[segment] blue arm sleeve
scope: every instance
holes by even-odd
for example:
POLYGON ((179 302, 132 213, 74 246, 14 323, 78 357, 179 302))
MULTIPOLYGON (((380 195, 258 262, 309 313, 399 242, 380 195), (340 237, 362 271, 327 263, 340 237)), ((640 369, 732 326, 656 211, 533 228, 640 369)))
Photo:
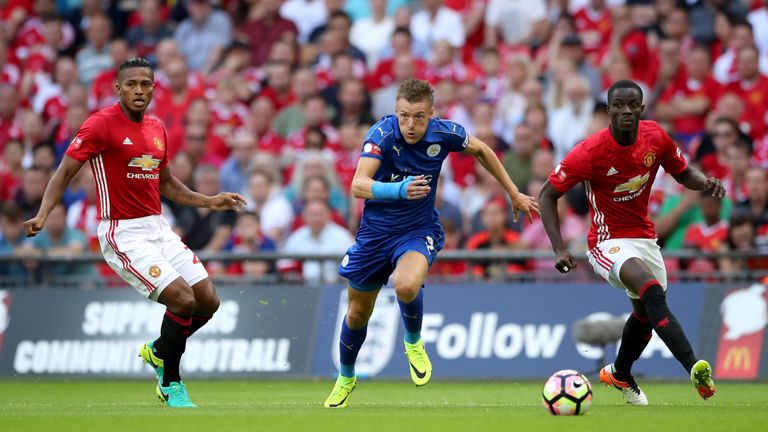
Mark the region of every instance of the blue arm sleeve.
POLYGON ((413 176, 409 176, 400 182, 393 182, 387 183, 378 181, 374 181, 372 185, 372 193, 375 199, 407 199, 407 190, 408 184, 413 180, 413 176))

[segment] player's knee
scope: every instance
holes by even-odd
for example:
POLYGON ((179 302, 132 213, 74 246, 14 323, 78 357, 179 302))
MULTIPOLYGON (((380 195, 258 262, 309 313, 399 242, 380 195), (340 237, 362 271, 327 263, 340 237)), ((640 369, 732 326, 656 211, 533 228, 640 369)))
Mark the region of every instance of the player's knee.
POLYGON ((195 315, 200 316, 212 316, 217 311, 220 306, 220 300, 212 284, 204 289, 195 289, 195 300, 196 304, 195 315))
POLYGON ((399 274, 394 277, 394 285, 396 293, 399 299, 407 302, 413 300, 417 295, 422 286, 422 282, 419 277, 411 275, 399 274))
POLYGON ((175 314, 183 316, 191 316, 196 309, 197 305, 194 294, 191 289, 183 289, 178 291, 168 304, 167 307, 175 314))
POLYGON ((365 327, 369 320, 372 313, 372 309, 368 310, 367 308, 361 307, 355 307, 351 304, 347 314, 347 322, 348 326, 355 329, 365 327))
POLYGON ((194 315, 199 316, 208 317, 213 316, 218 309, 220 305, 220 300, 215 293, 207 293, 201 296, 196 296, 195 303, 196 303, 194 315))

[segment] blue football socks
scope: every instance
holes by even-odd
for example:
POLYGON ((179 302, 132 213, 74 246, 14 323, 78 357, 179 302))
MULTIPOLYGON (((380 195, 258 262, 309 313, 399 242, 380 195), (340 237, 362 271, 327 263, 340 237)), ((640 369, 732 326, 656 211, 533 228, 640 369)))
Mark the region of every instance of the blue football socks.
POLYGON ((418 342, 421 337, 420 334, 422 325, 423 313, 423 289, 420 289, 418 294, 414 300, 409 303, 404 303, 398 299, 398 301, 405 328, 405 341, 411 344, 418 342))
POLYGON ((360 329, 350 329, 347 325, 345 315, 343 322, 340 337, 339 349, 340 355, 340 375, 347 377, 355 377, 355 362, 362 345, 366 338, 367 332, 367 326, 360 329))

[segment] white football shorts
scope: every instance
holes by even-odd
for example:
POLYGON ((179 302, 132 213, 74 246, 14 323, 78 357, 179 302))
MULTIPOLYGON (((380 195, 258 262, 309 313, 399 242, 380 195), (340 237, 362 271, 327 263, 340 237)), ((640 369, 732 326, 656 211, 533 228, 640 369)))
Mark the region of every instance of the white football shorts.
POLYGON ((667 278, 665 265, 656 239, 632 238, 608 239, 598 244, 586 254, 595 272, 615 287, 625 290, 630 299, 639 299, 637 295, 628 290, 619 277, 622 265, 630 258, 639 258, 645 263, 665 291, 667 286, 667 278))
POLYGON ((178 235, 173 232, 163 216, 153 215, 136 219, 102 220, 98 228, 98 237, 102 253, 109 266, 124 280, 146 298, 156 301, 163 289, 180 276, 191 286, 208 277, 208 273, 196 255, 183 243, 178 235))

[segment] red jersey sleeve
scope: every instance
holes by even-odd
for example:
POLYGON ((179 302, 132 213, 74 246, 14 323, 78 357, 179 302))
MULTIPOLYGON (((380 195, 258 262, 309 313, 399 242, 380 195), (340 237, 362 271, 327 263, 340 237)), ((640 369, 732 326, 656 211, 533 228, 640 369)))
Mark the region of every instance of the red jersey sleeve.
POLYGON ((662 147, 664 150, 664 155, 660 163, 666 172, 673 175, 682 172, 687 166, 687 162, 681 150, 666 132, 662 128, 661 133, 663 143, 662 147))
POLYGON ((591 159, 589 156, 589 152, 585 150, 584 142, 583 141, 574 147, 548 177, 549 181, 557 191, 564 193, 580 182, 591 179, 592 165, 591 159))
POLYGON ((165 145, 163 151, 163 157, 161 162, 158 169, 162 169, 169 165, 168 148, 168 136, 166 128, 162 122, 158 121, 158 125, 159 124, 163 132, 163 137, 165 145))
POLYGON ((102 117, 97 115, 92 115, 85 121, 68 147, 66 151, 66 155, 83 163, 102 153, 106 146, 107 141, 104 138, 104 126, 101 121, 102 117))

